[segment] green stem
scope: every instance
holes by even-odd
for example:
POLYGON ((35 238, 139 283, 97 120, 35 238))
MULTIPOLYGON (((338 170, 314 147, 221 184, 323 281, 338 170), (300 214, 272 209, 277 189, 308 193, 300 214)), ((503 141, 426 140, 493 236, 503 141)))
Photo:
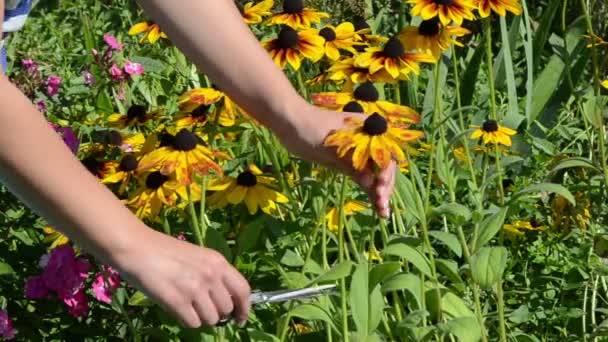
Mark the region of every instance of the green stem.
POLYGON ((132 322, 123 304, 119 304, 120 311, 125 320, 134 342, 139 342, 141 341, 141 337, 132 322))
POLYGON ((490 21, 490 17, 484 20, 485 32, 486 59, 489 87, 490 85, 490 97, 491 107, 492 119, 497 121, 497 110, 494 79, 493 68, 492 38, 492 30, 490 21))
POLYGON ((202 241, 204 241, 206 237, 207 228, 209 224, 208 219, 206 215, 206 199, 207 183, 207 179, 204 175, 201 180, 201 190, 200 209, 199 216, 200 216, 199 220, 201 236, 202 241))
MULTIPOLYGON (((344 244, 345 244, 344 237, 344 205, 347 187, 347 180, 346 176, 341 176, 341 186, 338 205, 339 211, 338 229, 339 239, 339 261, 343 262, 345 257, 344 244)), ((340 281, 341 305, 342 315, 343 341, 348 342, 349 340, 348 313, 347 300, 346 281, 343 277, 340 281)))
POLYGON ((199 246, 204 246, 204 241, 201 234, 200 227, 196 213, 193 201, 192 200, 192 195, 190 187, 188 187, 188 209, 190 218, 189 222, 190 222, 191 229, 194 234, 196 242, 199 246))

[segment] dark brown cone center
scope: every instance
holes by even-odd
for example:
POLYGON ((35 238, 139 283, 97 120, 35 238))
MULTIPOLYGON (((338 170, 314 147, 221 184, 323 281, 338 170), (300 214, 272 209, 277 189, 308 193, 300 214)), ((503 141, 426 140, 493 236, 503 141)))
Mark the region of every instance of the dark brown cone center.
POLYGON ((165 132, 163 133, 161 133, 159 139, 160 143, 160 147, 163 147, 172 146, 174 141, 175 137, 169 133, 165 132))
POLYGON ((131 120, 135 120, 136 119, 140 121, 141 122, 145 121, 146 113, 147 109, 145 106, 141 105, 133 105, 128 109, 127 114, 127 118, 131 120))
POLYGON ((236 181, 237 185, 248 187, 252 187, 256 185, 257 183, 257 178, 251 171, 247 170, 238 175, 236 181))
POLYGON ((329 27, 325 27, 319 31, 319 35, 323 37, 327 41, 333 41, 336 39, 336 35, 335 31, 331 28, 329 27))
POLYGON ((388 124, 385 118, 378 114, 379 113, 374 113, 367 118, 364 122, 363 131, 369 135, 380 135, 385 133, 388 128, 388 124))
POLYGON ((146 187, 153 190, 157 189, 162 186, 165 182, 169 180, 169 177, 166 176, 162 174, 158 171, 156 171, 149 174, 146 179, 146 187))
POLYGON ((195 134, 183 128, 174 138, 172 142, 172 147, 177 150, 184 151, 188 151, 193 150, 196 146, 198 142, 198 138, 195 134))
POLYGON ((385 44, 383 52, 384 56, 391 58, 395 58, 403 55, 405 52, 403 45, 396 37, 393 37, 388 40, 389 41, 385 44))
POLYGON ((196 108, 191 112, 191 116, 196 119, 200 119, 203 121, 205 121, 207 119, 207 115, 210 107, 209 105, 200 105, 200 106, 196 108))
POLYGON ((441 27, 439 21, 435 19, 432 19, 424 21, 419 25, 418 31, 420 35, 427 37, 431 37, 436 36, 439 32, 441 27))
POLYGON ((356 17, 353 21, 353 23, 355 31, 359 31, 365 29, 370 29, 370 26, 364 18, 360 17, 356 17))
POLYGON ((138 168, 138 162, 136 158, 132 155, 128 154, 130 155, 125 155, 121 160, 119 166, 119 170, 122 171, 128 172, 133 171, 138 168))
POLYGON ((343 107, 343 112, 349 112, 360 113, 364 113, 364 109, 363 108, 359 103, 355 101, 352 101, 348 103, 343 107))
POLYGON ((497 122, 494 120, 488 120, 483 123, 482 128, 483 131, 489 133, 498 131, 499 127, 497 122))
POLYGON ((453 4, 454 2, 454 0, 434 0, 434 1, 437 5, 441 5, 448 6, 453 4))
POLYGON ((284 13, 295 14, 300 13, 304 10, 304 5, 302 0, 284 0, 283 5, 283 11, 284 13))
POLYGON ((283 49, 293 49, 297 47, 299 41, 299 37, 297 32, 292 28, 288 26, 284 26, 281 30, 278 35, 278 40, 279 46, 283 49))
POLYGON ((379 98, 379 94, 377 90, 371 82, 367 82, 362 84, 355 89, 354 94, 355 99, 362 101, 371 102, 376 102, 379 98))

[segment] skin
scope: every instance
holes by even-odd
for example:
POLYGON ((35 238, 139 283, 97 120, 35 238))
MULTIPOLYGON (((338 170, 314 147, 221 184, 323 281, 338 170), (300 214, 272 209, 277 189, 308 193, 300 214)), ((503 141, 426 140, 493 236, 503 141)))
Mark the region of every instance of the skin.
MULTIPOLYGON (((101 261, 117 268, 125 279, 161 305, 188 327, 211 326, 232 313, 238 322, 245 323, 250 309, 249 297, 251 290, 247 280, 217 252, 175 239, 150 228, 137 218, 104 186, 82 166, 27 98, 5 76, 0 74, 0 180, 27 205, 101 261)), ((389 216, 388 202, 393 190, 396 168, 395 162, 375 176, 370 170, 355 171, 348 160, 338 160, 334 151, 322 146, 324 138, 332 131, 343 126, 345 117, 355 115, 321 110, 309 104, 299 95, 246 26, 232 0, 195 1, 183 0, 139 0, 140 5, 163 29, 175 45, 237 103, 274 132, 290 151, 306 159, 335 168, 352 177, 367 193, 381 216, 389 216)), ((0 1, 0 26, 4 8, 4 1, 0 1)))

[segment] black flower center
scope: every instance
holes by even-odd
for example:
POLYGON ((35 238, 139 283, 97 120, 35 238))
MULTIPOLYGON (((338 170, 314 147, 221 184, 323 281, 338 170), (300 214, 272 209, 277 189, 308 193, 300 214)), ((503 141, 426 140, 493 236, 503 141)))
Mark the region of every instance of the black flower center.
POLYGON ((114 130, 107 130, 106 133, 104 141, 107 145, 119 146, 122 145, 123 141, 121 134, 118 131, 114 130))
POLYGON ((319 31, 319 35, 323 37, 327 41, 333 41, 336 39, 336 35, 335 31, 331 28, 329 27, 325 27, 319 31))
POLYGON ((344 106, 343 109, 344 112, 350 112, 363 113, 364 111, 363 107, 357 102, 355 101, 351 101, 344 106))
POLYGON ((383 52, 384 56, 391 58, 395 58, 400 56, 404 54, 405 50, 402 44, 396 37, 391 37, 387 42, 384 47, 384 48, 383 52))
POLYGON ((159 138, 160 142, 160 147, 172 146, 175 139, 176 138, 172 135, 168 133, 164 132, 163 134, 162 132, 159 138))
POLYGON ((374 113, 367 118, 364 122, 363 131, 369 135, 380 135, 386 132, 388 128, 388 124, 385 118, 378 114, 379 113, 374 113))
POLYGON ((300 13, 304 10, 304 5, 302 0, 284 0, 283 5, 283 12, 286 13, 293 14, 300 13))
POLYGON ((503 189, 508 189, 512 186, 514 185, 514 181, 512 179, 508 178, 504 179, 503 179, 502 183, 503 189))
POLYGON ((247 170, 238 175, 236 181, 237 185, 248 187, 252 187, 256 185, 257 183, 257 178, 251 171, 247 170))
POLYGON ((133 105, 128 109, 127 114, 127 118, 131 120, 135 120, 136 119, 140 121, 141 122, 145 121, 147 108, 145 106, 141 105, 133 105))
POLYGON ((146 187, 153 190, 157 189, 162 186, 165 182, 169 180, 169 178, 158 171, 156 171, 149 174, 146 179, 146 187))
POLYGON ((437 5, 441 5, 448 6, 453 4, 454 0, 434 0, 434 1, 437 5))
POLYGON ((431 37, 436 36, 439 32, 441 27, 439 21, 436 19, 429 19, 431 20, 426 20, 422 22, 419 26, 418 31, 420 35, 427 37, 431 37))
POLYGON ((355 31, 359 31, 365 29, 370 29, 370 26, 367 22, 363 17, 357 16, 359 17, 354 18, 353 23, 355 31))
POLYGON ((278 40, 279 46, 283 49, 293 49, 298 45, 299 39, 298 33, 292 28, 288 26, 283 26, 281 30, 278 35, 278 40))
POLYGON ((498 131, 499 127, 497 122, 494 120, 488 120, 483 123, 482 128, 483 131, 489 133, 498 131))
POLYGON ((129 154, 130 155, 125 155, 121 160, 119 166, 119 170, 127 172, 133 171, 138 168, 138 163, 135 157, 134 156, 129 154))
POLYGON ((210 107, 209 105, 200 105, 191 112, 191 116, 194 118, 198 119, 202 119, 202 121, 205 121, 207 118, 208 111, 210 107))
POLYGON ((355 91, 354 90, 354 95, 355 99, 362 101, 371 102, 376 102, 379 98, 379 94, 377 90, 374 85, 370 82, 366 82, 357 87, 355 91))
POLYGON ((104 167, 104 163, 98 161, 95 157, 89 156, 80 161, 86 168, 90 173, 96 176, 99 176, 104 167))
POLYGON ((535 219, 532 219, 530 222, 530 223, 533 228, 537 228, 542 226, 542 224, 535 219))
POLYGON ((191 132, 186 129, 182 129, 174 138, 172 142, 172 147, 177 150, 184 151, 188 151, 193 150, 196 146, 198 142, 197 136, 191 132))

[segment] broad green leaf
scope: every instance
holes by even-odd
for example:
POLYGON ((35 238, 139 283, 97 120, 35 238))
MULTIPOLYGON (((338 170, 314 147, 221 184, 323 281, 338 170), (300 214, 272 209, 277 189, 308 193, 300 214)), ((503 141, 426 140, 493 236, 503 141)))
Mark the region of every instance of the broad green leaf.
MULTIPOLYGON (((541 54, 539 49, 535 54, 533 47, 533 31, 530 24, 531 20, 530 18, 526 0, 522 0, 523 18, 521 25, 522 29, 521 29, 525 55, 527 72, 526 83, 525 112, 525 118, 529 121, 532 108, 532 101, 534 93, 534 59, 536 56, 541 54)), ((532 122, 528 121, 527 125, 529 128, 532 122)))
POLYGON ((453 318, 468 317, 474 317, 474 313, 470 310, 468 305, 461 299, 461 297, 451 292, 447 292, 443 295, 442 302, 442 309, 445 314, 449 317, 453 318))
POLYGON ((397 173, 397 179, 395 189, 403 200, 406 210, 415 217, 418 221, 422 221, 425 217, 423 208, 422 199, 419 194, 415 189, 414 185, 411 180, 400 173, 397 173))
POLYGON ((515 202, 519 198, 525 195, 537 193, 554 193, 559 195, 563 197, 569 201, 573 205, 575 205, 575 199, 571 192, 563 186, 558 184, 550 183, 541 183, 528 186, 522 189, 515 193, 512 197, 511 202, 515 202))
POLYGON ((7 263, 3 262, 0 262, 0 276, 6 275, 10 275, 15 273, 15 272, 11 266, 7 263))
POLYGON ((384 310, 384 297, 382 294, 380 285, 379 284, 374 287, 369 295, 369 318, 368 335, 373 335, 373 333, 381 322, 384 310))
POLYGON ((417 308, 421 308, 422 282, 420 277, 415 275, 411 273, 401 273, 392 277, 386 281, 382 285, 382 292, 386 293, 389 292, 403 290, 408 291, 416 302, 417 308))
POLYGON ((500 22, 501 34, 503 45, 503 56, 505 75, 507 87, 508 111, 504 118, 503 122, 506 126, 513 127, 518 127, 521 122, 526 118, 523 115, 519 114, 519 111, 515 79, 513 63, 511 56, 511 45, 512 47, 511 38, 516 38, 519 27, 519 16, 514 16, 510 32, 507 32, 507 26, 505 16, 500 16, 500 22))
POLYGON ((461 225, 470 220, 471 218, 471 213, 469 209, 465 206, 455 202, 443 204, 437 207, 432 209, 432 215, 446 215, 450 221, 456 224, 461 225))
POLYGON ((167 66, 166 65, 166 64, 161 61, 149 57, 141 56, 133 56, 131 59, 132 62, 138 63, 142 65, 146 73, 147 72, 160 73, 164 71, 167 66))
POLYGON ((392 243, 388 246, 381 252, 385 255, 389 255, 398 256, 403 258, 407 261, 411 263, 419 270, 428 277, 432 277, 430 263, 425 255, 418 250, 404 243, 398 242, 400 243, 392 243))
MULTIPOLYGON (((458 239, 454 234, 442 231, 429 231, 429 235, 445 244, 447 247, 459 257, 463 256, 462 255, 462 247, 458 239)), ((469 214, 470 216, 470 211, 469 214)))
POLYGON ((128 301, 128 305, 133 306, 141 306, 146 307, 155 305, 154 304, 154 302, 146 296, 143 292, 139 291, 137 291, 130 297, 128 301))
POLYGON ((518 324, 528 322, 531 318, 531 314, 530 314, 528 306, 526 304, 522 304, 519 308, 510 313, 508 319, 512 322, 518 324))
POLYGON ((483 247, 471 257, 471 271, 473 280, 483 288, 490 288, 500 280, 506 267, 508 255, 506 248, 502 247, 483 247))
POLYGON ((315 279, 309 283, 306 287, 310 286, 315 283, 331 282, 337 280, 347 277, 351 272, 353 264, 350 260, 345 260, 345 261, 332 267, 330 270, 315 279))
POLYGON ((312 320, 310 321, 318 320, 323 321, 329 323, 332 328, 337 332, 339 332, 335 325, 330 315, 325 310, 318 306, 313 304, 303 304, 291 310, 288 314, 291 317, 296 317, 301 318, 305 320, 312 320))
POLYGON ((457 284, 463 282, 458 272, 458 263, 455 261, 446 259, 438 258, 435 260, 438 271, 448 277, 453 283, 457 284))
POLYGON ((303 266, 305 262, 303 258, 298 254, 291 250, 286 250, 281 259, 280 262, 284 265, 292 267, 299 267, 303 266))
POLYGON ((551 174, 564 169, 581 167, 582 168, 587 168, 591 169, 596 172, 601 172, 591 161, 585 158, 581 157, 571 157, 573 158, 568 158, 560 161, 550 172, 551 174))
POLYGON ((585 101, 583 104, 583 113, 588 122, 590 122, 595 128, 599 128, 602 123, 602 119, 603 111, 606 106, 606 100, 602 97, 595 96, 592 94, 587 94, 585 101))
POLYGON ((279 342, 280 340, 276 336, 254 329, 248 329, 247 332, 249 339, 253 342, 279 342))
POLYGON ((460 88, 461 102, 463 106, 468 106, 472 104, 476 88, 471 86, 462 86, 465 85, 470 85, 477 84, 477 80, 482 63, 482 61, 485 55, 485 48, 478 48, 476 49, 472 49, 472 56, 468 59, 466 68, 462 74, 460 82, 461 86, 460 88))
POLYGON ((504 223, 507 211, 507 208, 501 208, 499 211, 490 216, 485 218, 480 224, 478 236, 476 241, 474 241, 473 252, 477 251, 493 238, 502 228, 504 223))
POLYGON ((459 318, 453 319, 445 323, 438 326, 444 333, 448 333, 454 335, 459 341, 464 342, 475 342, 481 340, 481 328, 478 321, 475 317, 463 317, 459 318))
POLYGON ((369 288, 368 263, 364 261, 361 264, 357 265, 353 274, 350 289, 350 304, 352 312, 352 316, 359 333, 367 335, 369 328, 369 303, 370 299, 369 292, 369 288))
POLYGON ((560 9, 563 2, 559 0, 550 0, 548 6, 544 8, 542 17, 540 18, 540 22, 534 33, 533 47, 533 51, 535 52, 533 60, 533 65, 535 69, 538 67, 541 59, 540 58, 553 28, 553 22, 558 9, 560 9))
POLYGON ((374 266, 371 271, 369 275, 369 285, 371 289, 375 287, 386 279, 392 276, 400 270, 401 266, 400 262, 385 262, 374 266))

